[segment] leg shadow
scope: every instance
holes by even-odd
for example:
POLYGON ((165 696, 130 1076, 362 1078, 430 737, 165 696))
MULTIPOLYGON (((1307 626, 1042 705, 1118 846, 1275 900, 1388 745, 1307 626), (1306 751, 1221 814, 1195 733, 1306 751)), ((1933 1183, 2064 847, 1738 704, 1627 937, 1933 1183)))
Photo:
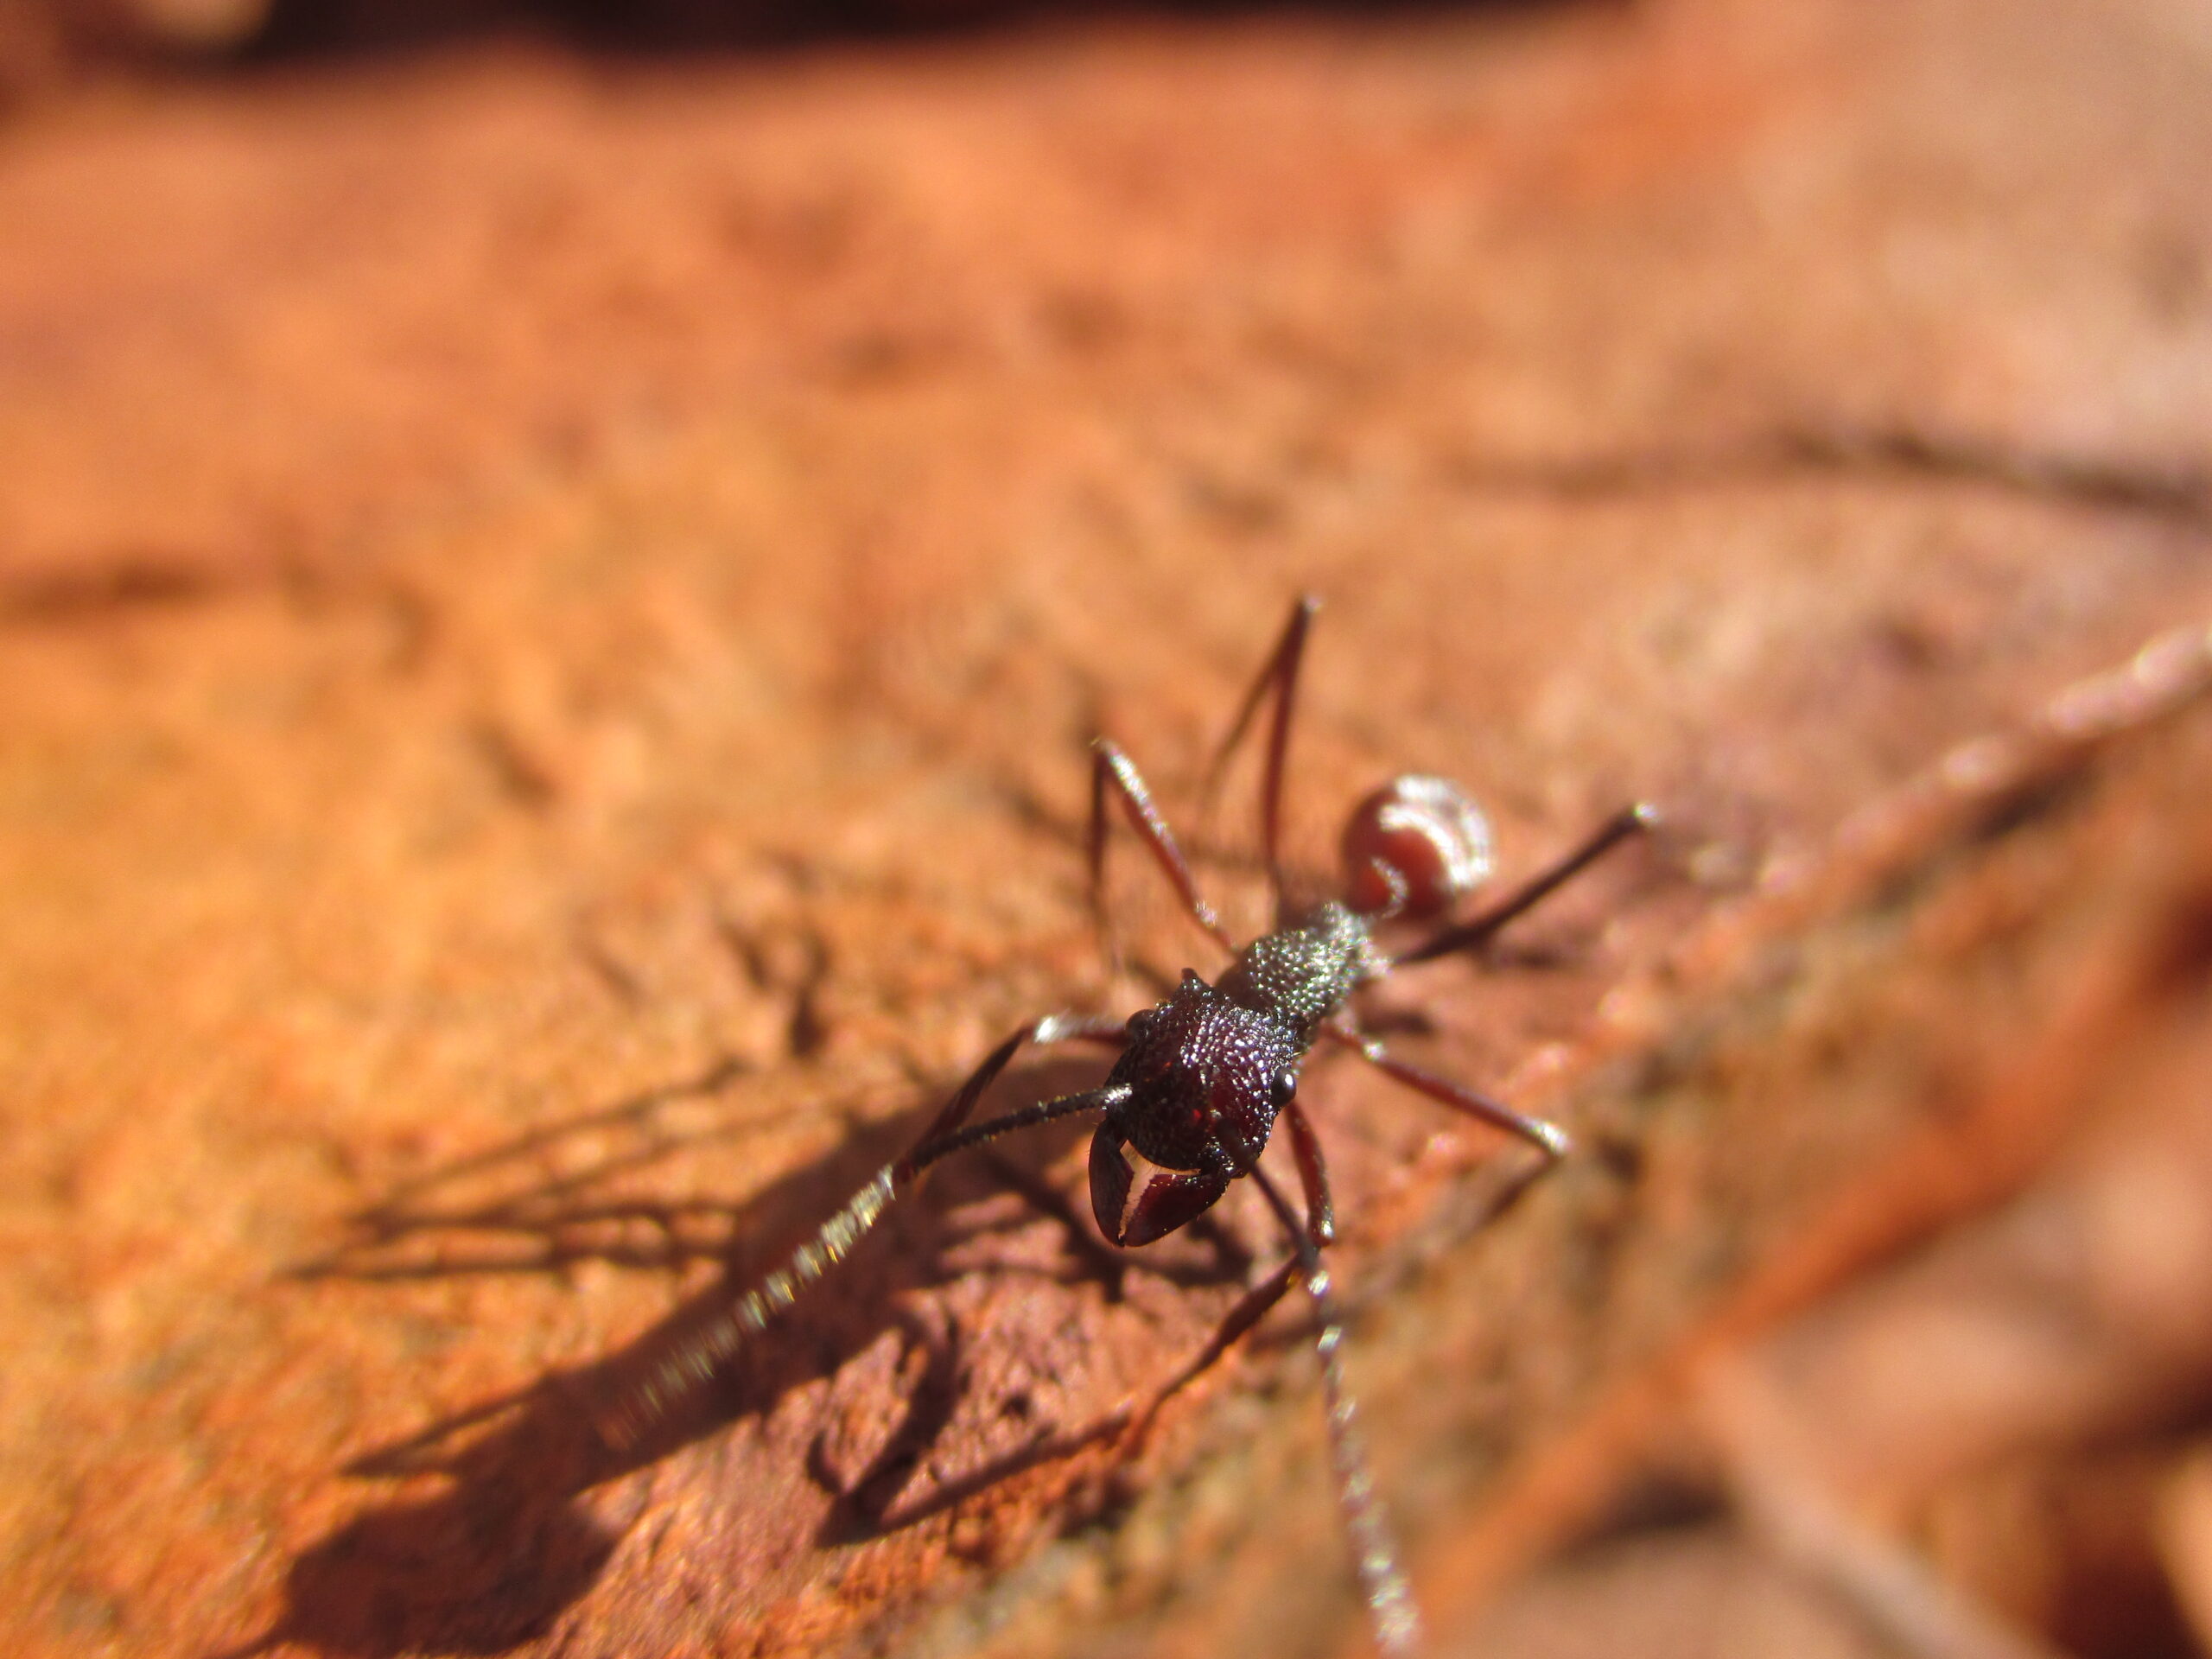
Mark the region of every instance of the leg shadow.
MULTIPOLYGON (((1128 1259, 1103 1243, 1047 1173, 1088 1132, 1085 1123, 1056 1125, 946 1167, 921 1194, 901 1203, 814 1292, 757 1337, 730 1364, 635 1435, 611 1430, 665 1360, 912 1137, 933 1101, 893 1128, 860 1134, 832 1156, 721 1212, 721 1243, 705 1243, 698 1205, 659 1205, 608 1191, 724 1129, 671 1125, 742 1075, 728 1066, 572 1119, 410 1183, 353 1218, 353 1236, 296 1276, 369 1281, 558 1269, 587 1258, 672 1271, 710 1253, 722 1259, 724 1276, 624 1349, 436 1421, 347 1465, 356 1478, 438 1477, 442 1491, 369 1507, 295 1558, 287 1575, 285 1611, 238 1659, 284 1642, 368 1659, 419 1652, 499 1653, 543 1633, 598 1582, 634 1516, 612 1517, 594 1491, 747 1417, 765 1417, 794 1389, 833 1377, 889 1332, 921 1368, 859 1477, 840 1483, 817 1441, 806 1468, 832 1502, 817 1543, 853 1543, 939 1512, 1021 1470, 1096 1442, 1118 1427, 1115 1418, 1068 1431, 1043 1427, 1014 1454, 937 1485, 925 1503, 901 1510, 898 1498, 953 1419, 963 1370, 958 1331, 913 1313, 930 1292, 971 1272, 1039 1273, 1063 1283, 1096 1283, 1118 1300, 1126 1273, 1143 1271, 1185 1286, 1236 1284, 1249 1268, 1249 1254, 1217 1229, 1179 1258, 1128 1259), (1069 1230, 1070 1243, 1048 1269, 991 1262, 975 1245, 1035 1221, 1039 1208, 1069 1230)), ((1025 1068, 1001 1084, 993 1109, 1006 1109, 1094 1083, 1094 1065, 1053 1060, 1025 1068)))

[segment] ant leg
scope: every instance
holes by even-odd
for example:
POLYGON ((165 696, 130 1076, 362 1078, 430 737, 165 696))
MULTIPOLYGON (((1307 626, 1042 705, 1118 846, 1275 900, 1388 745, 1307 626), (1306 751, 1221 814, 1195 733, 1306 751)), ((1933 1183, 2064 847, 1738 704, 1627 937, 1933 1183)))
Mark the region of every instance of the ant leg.
POLYGON ((1162 1406, 1211 1369, 1282 1299, 1296 1279, 1300 1264, 1294 1256, 1248 1292, 1231 1310, 1201 1351, 1156 1392, 1136 1419, 1133 1439, 1141 1444, 1162 1406))
POLYGON ((1211 804, 1227 766, 1263 700, 1272 692, 1274 698, 1261 800, 1262 848, 1279 925, 1287 918, 1288 906, 1280 859, 1281 804, 1293 708, 1306 639, 1320 603, 1315 596, 1305 594, 1296 601, 1282 633, 1211 762, 1202 787, 1201 800, 1211 804))
POLYGON ((1300 1103, 1294 1098, 1285 1106, 1282 1116, 1287 1125, 1308 1210, 1308 1236, 1317 1249, 1334 1243, 1335 1225, 1325 1169, 1317 1138, 1300 1103))
POLYGON ((1203 1350, 1159 1392, 1135 1421, 1133 1436, 1140 1441, 1166 1401, 1210 1369, 1302 1278, 1318 1317, 1317 1349, 1320 1358, 1332 1457, 1338 1474, 1340 1503, 1354 1548, 1356 1566, 1380 1651, 1392 1659, 1407 1659, 1420 1647, 1419 1619, 1357 1433, 1356 1410, 1343 1378, 1339 1354, 1344 1332, 1320 1250, 1334 1236, 1325 1166, 1310 1125, 1294 1102, 1286 1108, 1306 1207, 1303 1225, 1262 1169, 1249 1172, 1290 1236, 1295 1255, 1242 1299, 1203 1350))
MULTIPOLYGON (((1020 1027, 991 1052, 975 1070, 910 1150, 887 1170, 896 1187, 903 1192, 926 1166, 964 1146, 976 1144, 976 1131, 969 1131, 964 1138, 956 1135, 982 1096, 1026 1042, 1043 1046, 1070 1040, 1089 1040, 1119 1047, 1124 1039, 1124 1022, 1109 1018, 1063 1014, 1046 1016, 1020 1027), (940 1144, 957 1138, 958 1145, 940 1144)), ((1000 1119, 1007 1129, 1019 1126, 1000 1119)))
MULTIPOLYGON (((1300 1261, 1295 1255, 1242 1299, 1217 1328, 1205 1347, 1156 1393, 1141 1416, 1147 1426, 1167 1401, 1215 1365, 1286 1294, 1300 1272, 1300 1261)), ((1304 1236, 1316 1250, 1334 1242, 1334 1221, 1325 1165, 1309 1121, 1294 1098, 1284 1109, 1307 1209, 1304 1236)))
POLYGON ((1236 948, 1214 910, 1200 894, 1193 875, 1169 827, 1154 803, 1142 778, 1123 751, 1110 740, 1102 737, 1094 741, 1094 766, 1089 841, 1090 897, 1095 920, 1112 968, 1118 973, 1121 963, 1107 918, 1104 899, 1105 857, 1109 823, 1107 802, 1109 787, 1118 793, 1128 823, 1147 844, 1160 867, 1176 889, 1191 917, 1225 950, 1233 954, 1236 948))
POLYGON ((1660 821, 1656 807, 1637 802, 1615 814, 1583 843, 1487 912, 1465 923, 1448 928, 1392 960, 1391 968, 1408 966, 1484 944, 1497 932, 1630 837, 1652 830, 1660 821))
POLYGON ((1255 1167, 1250 1173, 1287 1232, 1298 1254, 1291 1267, 1301 1269, 1318 1319, 1317 1348, 1320 1361, 1330 1445, 1338 1478, 1340 1504, 1354 1549, 1355 1565, 1380 1652, 1405 1659, 1421 1646, 1419 1617, 1369 1469, 1356 1422, 1356 1408, 1343 1377, 1340 1354, 1344 1327, 1335 1306, 1331 1279, 1313 1236, 1319 1224, 1312 1187, 1307 1188, 1309 1217, 1304 1227, 1262 1171, 1255 1167))
POLYGON ((925 1170, 947 1156, 1006 1134, 1085 1110, 1106 1109, 1128 1095, 1127 1088, 1099 1088, 1041 1102, 972 1127, 962 1127, 977 1101, 1026 1041, 1046 1045, 1070 1039, 1120 1043, 1124 1031, 1120 1021, 1059 1014, 1024 1025, 983 1060, 906 1154, 880 1169, 806 1242, 703 1327, 689 1334, 629 1395, 601 1434, 617 1450, 634 1445, 691 1391, 712 1378, 740 1349, 851 1251, 897 1198, 912 1190, 925 1170))
POLYGON ((895 1194, 910 1190, 912 1180, 931 1166, 958 1152, 1011 1133, 1083 1111, 1106 1109, 1127 1102, 1135 1092, 1130 1085, 1122 1084, 1085 1090, 1039 1103, 944 1136, 912 1152, 889 1168, 895 1194))
POLYGON ((1355 1052, 1395 1080, 1459 1111, 1528 1141, 1545 1154, 1546 1166, 1565 1156, 1573 1147, 1566 1130, 1548 1120, 1529 1116, 1476 1090, 1395 1058, 1380 1043, 1344 1021, 1332 1020, 1321 1028, 1328 1037, 1355 1052))

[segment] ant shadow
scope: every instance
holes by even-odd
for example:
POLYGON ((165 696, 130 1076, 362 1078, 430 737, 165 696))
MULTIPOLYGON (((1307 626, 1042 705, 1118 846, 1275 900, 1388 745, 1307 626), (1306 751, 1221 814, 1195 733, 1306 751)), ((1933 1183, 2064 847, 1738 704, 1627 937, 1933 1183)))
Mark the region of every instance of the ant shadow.
MULTIPOLYGON (((901 1491, 953 1419, 964 1367, 957 1326, 925 1317, 927 1292, 976 1273, 1039 1274, 1059 1284, 1094 1283, 1118 1302, 1133 1273, 1187 1287, 1243 1286, 1255 1255, 1221 1226, 1193 1226, 1191 1249, 1133 1258, 1107 1245, 1048 1173, 1090 1130, 1086 1122, 1052 1124, 942 1166, 921 1192, 897 1204, 823 1283, 753 1339, 728 1366, 635 1436, 609 1430, 659 1365, 913 1139, 938 1100, 853 1135, 833 1154, 733 1205, 635 1198, 608 1189, 679 1152, 758 1131, 760 1122, 696 1122, 749 1068, 726 1061, 696 1077, 563 1122, 410 1182, 351 1219, 354 1236, 293 1276, 360 1281, 445 1279, 487 1273, 554 1272, 589 1261, 673 1272, 714 1259, 721 1275, 636 1340, 589 1363, 556 1370, 369 1452, 344 1468, 353 1478, 442 1476, 442 1491, 369 1507, 294 1558, 286 1578, 286 1608, 269 1631, 229 1659, 289 1642, 369 1659, 424 1651, 496 1654, 540 1633, 596 1583, 630 1522, 608 1523, 591 1492, 747 1418, 764 1418, 793 1389, 832 1378, 889 1333, 899 1346, 899 1374, 919 1373, 858 1477, 840 1480, 818 1436, 805 1472, 832 1500, 817 1545, 850 1544, 912 1525, 1029 1469, 1116 1436, 1129 1426, 1126 1408, 1074 1428, 1039 1425, 1021 1446, 899 1503, 901 1491), (1039 1211, 1061 1225, 1069 1242, 1046 1266, 988 1249, 994 1238, 1036 1224, 1039 1211)), ((1055 1059, 1016 1068, 991 1091, 986 1110, 1007 1110, 1096 1083, 1102 1063, 1055 1059)))

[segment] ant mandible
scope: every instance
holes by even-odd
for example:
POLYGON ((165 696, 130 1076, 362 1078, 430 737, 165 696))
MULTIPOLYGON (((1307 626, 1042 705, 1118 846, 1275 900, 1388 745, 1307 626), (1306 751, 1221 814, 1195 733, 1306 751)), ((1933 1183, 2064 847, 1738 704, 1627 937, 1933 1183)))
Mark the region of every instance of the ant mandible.
POLYGON ((1217 753, 1209 777, 1217 781, 1263 703, 1272 701, 1262 792, 1262 849, 1275 912, 1274 929, 1240 949, 1198 889, 1189 864, 1133 761, 1109 738, 1095 740, 1088 843, 1089 893, 1095 921, 1113 955, 1103 895, 1110 799, 1116 799, 1194 920, 1233 960, 1211 983, 1189 969, 1166 1000, 1123 1020, 1060 1013, 1023 1025, 986 1058, 904 1155, 879 1171, 806 1244, 661 1364, 631 1401, 631 1429, 658 1418, 677 1395, 706 1379, 842 1256, 933 1164, 1007 1134, 1087 1111, 1103 1114, 1090 1147, 1089 1184, 1096 1225, 1115 1246, 1140 1247, 1184 1227, 1218 1201, 1234 1180, 1250 1179, 1284 1228, 1294 1255, 1241 1300, 1204 1350, 1154 1396, 1149 1413, 1210 1367, 1300 1280, 1314 1304, 1332 1458, 1363 1593, 1384 1653, 1410 1654, 1418 1643, 1418 1620, 1358 1446, 1338 1358, 1343 1330, 1319 1252, 1334 1240, 1334 1219, 1321 1149, 1296 1094, 1302 1065, 1320 1039, 1348 1049, 1402 1084, 1533 1144, 1548 1167, 1570 1149, 1563 1129, 1395 1058, 1356 1023, 1350 1005, 1357 988, 1396 969, 1478 948, 1609 851, 1657 821, 1642 803, 1618 811, 1575 849, 1491 908, 1391 956, 1375 943, 1379 924, 1440 918, 1491 871, 1488 823, 1464 791, 1441 778, 1402 774, 1358 803, 1343 831, 1344 895, 1301 910, 1291 902, 1279 855, 1281 797, 1296 682, 1318 601, 1302 596, 1217 753), (1022 1047, 1072 1040, 1105 1043, 1121 1052, 1103 1084, 970 1125, 966 1122, 981 1096, 1022 1047), (1302 1220, 1258 1161, 1278 1119, 1287 1124, 1306 1207, 1302 1220))

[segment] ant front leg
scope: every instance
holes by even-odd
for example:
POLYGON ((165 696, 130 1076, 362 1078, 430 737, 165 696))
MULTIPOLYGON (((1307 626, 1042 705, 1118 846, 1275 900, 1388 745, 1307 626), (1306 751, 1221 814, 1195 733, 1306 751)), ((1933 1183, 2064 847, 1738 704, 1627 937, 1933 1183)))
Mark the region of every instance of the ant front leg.
POLYGON ((972 1127, 962 1128, 975 1104, 1026 1042, 1042 1046, 1069 1040, 1087 1040, 1119 1047, 1126 1039, 1124 1022, 1103 1017, 1058 1014, 1043 1017, 1018 1029, 978 1066, 912 1148, 885 1171, 895 1192, 908 1191, 928 1167, 955 1153, 1012 1132, 1084 1110, 1102 1109, 1126 1097, 1130 1090, 1125 1086, 1090 1090, 1041 1102, 972 1127))
POLYGON ((1411 1065, 1389 1054, 1382 1044, 1359 1030, 1341 1015, 1321 1027, 1327 1037, 1354 1052, 1391 1078, 1448 1107, 1527 1141, 1544 1154, 1547 1167, 1572 1151, 1572 1141, 1565 1129, 1548 1120, 1530 1116, 1474 1090, 1411 1065))
POLYGON ((1284 1107, 1307 1211, 1302 1223, 1262 1169, 1249 1172, 1287 1234, 1294 1253, 1282 1266, 1241 1300, 1201 1352, 1158 1393, 1135 1421, 1133 1437, 1141 1441, 1166 1401, 1209 1370, 1301 1279, 1314 1306, 1328 1433, 1342 1510, 1354 1550, 1355 1564, 1380 1651, 1392 1659, 1408 1659, 1421 1646, 1419 1618, 1356 1428, 1356 1408, 1343 1376, 1341 1360, 1344 1327, 1320 1249, 1333 1239, 1334 1225, 1325 1165, 1310 1123, 1294 1100, 1284 1107))
POLYGON ((1325 1165, 1317 1138, 1300 1103, 1294 1097, 1286 1104, 1281 1116, 1290 1133, 1294 1152, 1307 1207, 1307 1235, 1317 1249, 1334 1243, 1335 1229, 1332 1206, 1325 1165))
POLYGON ((1105 859, 1109 829, 1108 800, 1109 791, 1119 797, 1127 821, 1146 843, 1192 918, 1225 950, 1234 954, 1236 947, 1212 907, 1199 893, 1195 878, 1164 817, 1160 813, 1142 778, 1125 753, 1111 740, 1102 737, 1094 741, 1094 763, 1088 851, 1090 906, 1110 969, 1118 976, 1122 960, 1109 925, 1105 906, 1105 859))
POLYGON ((1301 1271, 1317 1319, 1316 1348, 1320 1361, 1329 1441, 1338 1484, 1339 1503, 1353 1548, 1355 1566, 1379 1650, 1391 1659, 1410 1659, 1421 1642, 1419 1617, 1368 1464, 1357 1423, 1357 1409, 1342 1371, 1343 1322, 1335 1305, 1331 1276, 1319 1255, 1319 1236, 1329 1228, 1324 1216, 1328 1201, 1316 1147, 1313 1152, 1314 1178, 1306 1178, 1306 1157, 1300 1154, 1301 1177, 1306 1180, 1307 1217, 1303 1226, 1262 1171, 1255 1167, 1251 1174, 1288 1235, 1297 1254, 1287 1268, 1301 1271))
POLYGON ((1272 693, 1273 703, 1261 798, 1262 849, 1279 927, 1288 919, 1289 906, 1280 857, 1282 791, 1295 691, 1306 641, 1320 601, 1310 594, 1298 598, 1281 636, 1246 697, 1209 767, 1201 798, 1211 802, 1228 764, 1262 702, 1272 693))
POLYGON ((1127 1097, 1127 1088, 1099 1088, 1057 1097, 968 1127, 974 1107, 1024 1044, 1084 1040, 1119 1046, 1126 1038, 1122 1021, 1090 1016, 1057 1014, 1025 1024, 986 1057, 904 1156, 884 1166, 784 1262, 675 1346, 633 1390, 601 1434, 617 1450, 635 1445, 690 1393, 713 1378, 739 1351, 854 1249, 897 1198, 912 1191, 927 1168, 953 1154, 1015 1131, 1089 1110, 1103 1109, 1127 1097))
MULTIPOLYGON (((1295 1255, 1239 1300, 1202 1350, 1155 1394, 1141 1417, 1140 1437, 1167 1401, 1210 1370, 1287 1293, 1301 1268, 1302 1256, 1295 1255)), ((1332 1206, 1324 1163, 1318 1141, 1301 1106, 1294 1099, 1284 1107, 1281 1119, 1287 1125, 1308 1213, 1301 1237, 1314 1252, 1333 1243, 1335 1233, 1332 1206)))

